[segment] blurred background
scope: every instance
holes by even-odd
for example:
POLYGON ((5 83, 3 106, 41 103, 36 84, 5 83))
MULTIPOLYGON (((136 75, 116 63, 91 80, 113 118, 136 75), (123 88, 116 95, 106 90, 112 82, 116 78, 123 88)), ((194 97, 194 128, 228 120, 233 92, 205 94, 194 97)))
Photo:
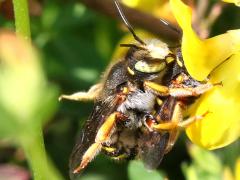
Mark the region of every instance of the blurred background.
MULTIPOLYGON (((57 96, 61 94, 69 94, 79 91, 87 91, 92 85, 100 80, 102 74, 113 58, 119 57, 118 53, 116 49, 122 38, 126 38, 127 31, 117 19, 100 6, 94 5, 89 5, 87 0, 81 1, 67 0, 29 0, 29 9, 31 17, 31 31, 33 44, 38 51, 43 71, 48 83, 54 87, 55 94, 53 102, 55 109, 47 106, 45 108, 53 109, 50 116, 44 122, 44 126, 43 130, 46 152, 53 165, 57 170, 63 179, 68 179, 68 165, 69 157, 77 136, 84 122, 88 117, 92 110, 93 103, 84 103, 68 101, 64 101, 58 102, 57 96)), ((153 172, 149 172, 144 169, 141 163, 137 161, 125 162, 115 162, 103 155, 99 155, 95 159, 85 170, 81 178, 83 180, 124 180, 167 179, 173 180, 188 179, 192 180, 203 179, 215 180, 222 179, 237 179, 237 173, 239 178, 240 170, 236 171, 240 163, 238 159, 240 156, 240 142, 238 141, 224 148, 213 151, 207 151, 194 146, 190 143, 183 132, 172 151, 166 155, 158 170, 153 172)), ((203 1, 198 2, 194 1, 188 1, 195 10, 196 14, 194 21, 194 26, 199 35, 204 38, 226 32, 228 29, 235 29, 240 27, 240 10, 232 4, 224 4, 216 0, 203 1)), ((0 180, 24 180, 31 179, 31 174, 29 165, 26 160, 25 154, 22 147, 16 142, 11 141, 12 137, 7 134, 1 135, 1 130, 5 132, 3 128, 0 128, 0 180), (13 176, 14 172, 18 176, 13 176)), ((140 12, 150 13, 154 17, 163 17, 175 25, 175 21, 170 12, 168 2, 163 0, 134 0, 130 1, 124 0, 125 5, 136 9, 140 12)), ((11 0, 0 0, 0 28, 14 30, 14 19, 11 0)), ((142 30, 154 28, 155 27, 136 27, 138 32, 140 28, 142 34, 155 33, 142 30)), ((157 38, 171 39, 171 37, 160 37, 158 33, 157 38)), ((109 1, 102 0, 101 2, 106 5, 109 1)), ((5 128, 12 128, 12 126, 1 126, 5 128)), ((139 25, 139 21, 133 24, 139 25)), ((0 107, 0 117, 2 112, 0 107)), ((1 120, 3 124, 3 117, 1 120)))

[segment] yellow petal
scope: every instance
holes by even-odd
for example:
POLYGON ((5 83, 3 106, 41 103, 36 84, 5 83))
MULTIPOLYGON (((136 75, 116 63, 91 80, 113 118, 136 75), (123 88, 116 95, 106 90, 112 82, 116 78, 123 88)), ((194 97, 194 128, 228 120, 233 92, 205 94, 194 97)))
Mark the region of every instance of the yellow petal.
POLYGON ((186 130, 188 137, 195 143, 209 149, 214 149, 222 147, 238 139, 240 134, 240 118, 237 117, 240 110, 240 98, 238 94, 240 90, 240 83, 239 85, 240 75, 239 73, 240 65, 239 61, 240 57, 240 30, 230 31, 224 34, 205 40, 200 39, 193 30, 191 24, 192 14, 191 9, 180 0, 170 0, 171 6, 175 16, 179 24, 183 30, 182 49, 184 61, 185 65, 191 76, 199 80, 205 79, 213 69, 222 63, 211 75, 211 81, 214 83, 222 81, 223 83, 223 87, 216 87, 211 91, 203 95, 195 105, 191 108, 192 116, 199 115, 210 112, 204 119, 195 123, 186 130))
POLYGON ((147 0, 149 1, 143 0, 122 0, 123 3, 128 6, 134 8, 138 9, 144 12, 149 13, 155 16, 169 21, 174 24, 176 24, 176 20, 174 18, 171 10, 170 5, 168 0, 160 0, 162 1, 156 0, 147 0))
POLYGON ((214 89, 205 94, 201 96, 197 103, 193 105, 192 110, 193 108, 192 116, 197 114, 199 115, 203 114, 208 111, 209 113, 201 120, 200 120, 188 127, 186 131, 188 136, 194 143, 206 148, 210 149, 214 149, 222 147, 227 145, 239 138, 240 134, 240 119, 239 115, 240 109, 240 98, 239 94, 240 90, 240 53, 233 55, 213 72, 211 80, 213 83, 220 82, 224 83, 222 87, 218 86, 214 87, 214 89))
POLYGON ((204 80, 214 68, 224 61, 229 57, 236 52, 240 50, 240 30, 230 31, 224 34, 205 40, 201 40, 196 34, 193 30, 191 24, 192 17, 192 13, 191 9, 180 0, 170 0, 171 6, 176 19, 183 31, 182 46, 182 51, 185 65, 187 69, 191 76, 198 80, 204 80))
POLYGON ((240 158, 238 158, 236 162, 235 171, 235 176, 236 180, 240 180, 240 158))
POLYGON ((240 6, 240 0, 223 0, 221 1, 229 3, 233 3, 237 6, 240 6))
POLYGON ((229 167, 225 167, 223 170, 223 178, 221 179, 226 180, 234 180, 234 179, 231 169, 229 167))

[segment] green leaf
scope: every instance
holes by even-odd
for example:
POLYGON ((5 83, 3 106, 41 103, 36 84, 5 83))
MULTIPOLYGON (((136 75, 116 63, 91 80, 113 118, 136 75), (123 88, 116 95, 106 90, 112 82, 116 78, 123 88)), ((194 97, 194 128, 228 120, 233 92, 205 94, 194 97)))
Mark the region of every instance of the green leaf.
POLYGON ((165 176, 163 174, 156 170, 151 171, 146 169, 144 166, 144 164, 142 162, 134 160, 136 161, 130 161, 128 168, 128 175, 130 180, 150 180, 148 179, 155 180, 164 180, 165 178, 165 176))
POLYGON ((193 145, 189 147, 189 151, 193 161, 191 164, 183 163, 182 165, 182 169, 186 179, 189 180, 217 180, 221 179, 223 167, 219 158, 214 152, 205 150, 199 147, 193 145))
POLYGON ((212 174, 217 174, 221 173, 222 169, 221 161, 220 160, 213 152, 206 150, 205 150, 201 148, 196 146, 192 146, 190 149, 190 154, 192 157, 194 161, 197 165, 198 166, 203 170, 212 174))

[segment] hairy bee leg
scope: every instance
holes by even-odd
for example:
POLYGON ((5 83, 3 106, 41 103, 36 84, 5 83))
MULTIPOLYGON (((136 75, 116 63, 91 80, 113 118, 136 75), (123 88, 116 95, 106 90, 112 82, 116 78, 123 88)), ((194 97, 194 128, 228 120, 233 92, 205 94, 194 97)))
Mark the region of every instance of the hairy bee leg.
POLYGON ((147 89, 151 90, 152 91, 156 94, 162 96, 168 96, 169 94, 169 88, 166 86, 161 85, 154 82, 149 81, 145 81, 144 84, 144 88, 147 89))
POLYGON ((204 84, 203 84, 196 87, 190 88, 169 88, 169 95, 173 96, 174 97, 185 97, 194 96, 198 96, 208 91, 214 87, 214 84, 208 83, 204 84))
POLYGON ((169 131, 170 136, 169 139, 166 149, 166 153, 170 151, 175 143, 178 137, 179 133, 180 130, 183 129, 187 128, 190 125, 196 121, 200 120, 206 116, 209 112, 208 111, 203 114, 199 116, 194 116, 189 118, 185 120, 183 120, 183 112, 182 107, 180 102, 177 102, 174 109, 171 121, 170 122, 162 123, 155 125, 153 125, 153 128, 158 131, 162 132, 163 130, 168 131, 169 131))
POLYGON ((157 131, 162 132, 164 129, 164 131, 168 131, 170 136, 166 147, 166 153, 170 151, 175 143, 178 137, 180 128, 178 128, 178 124, 182 121, 183 117, 182 109, 181 104, 180 102, 177 102, 174 108, 171 120, 168 122, 158 124, 151 126, 157 131))
POLYGON ((204 114, 200 115, 198 115, 190 117, 183 121, 178 123, 178 127, 181 128, 185 129, 186 128, 192 124, 193 123, 204 118, 209 112, 210 111, 206 111, 204 114))
POLYGON ((171 130, 169 134, 169 138, 166 148, 166 153, 170 151, 174 145, 177 140, 177 139, 179 135, 179 131, 180 129, 178 127, 179 123, 182 122, 183 118, 183 110, 180 102, 177 102, 174 108, 174 110, 172 116, 172 122, 176 124, 176 129, 171 130))
POLYGON ((117 112, 113 112, 115 113, 110 114, 98 131, 98 132, 95 139, 95 143, 92 144, 84 154, 82 158, 82 160, 79 166, 74 169, 73 174, 78 173, 87 166, 87 165, 95 156, 101 149, 102 147, 102 143, 106 142, 110 137, 113 129, 115 125, 115 123, 119 116, 120 117, 121 117, 121 113, 117 112))
POLYGON ((165 86, 163 86, 159 84, 149 81, 145 81, 144 83, 144 87, 151 90, 158 95, 162 96, 166 96, 170 95, 174 97, 182 97, 197 96, 202 94, 210 90, 213 86, 218 85, 220 85, 220 83, 214 84, 208 83, 200 85, 196 87, 188 88, 190 87, 182 88, 173 88, 165 86))
POLYGON ((79 166, 74 169, 73 174, 79 173, 82 169, 84 169, 87 165, 95 156, 100 151, 102 146, 101 143, 96 143, 92 144, 84 154, 82 158, 82 160, 79 166))
POLYGON ((102 143, 106 141, 110 137, 113 127, 114 129, 115 123, 118 117, 121 113, 117 112, 115 112, 110 115, 109 116, 103 124, 98 131, 97 136, 96 134, 95 142, 102 143))
POLYGON ((209 112, 207 112, 203 114, 198 116, 194 116, 182 121, 177 122, 175 128, 177 129, 175 130, 170 130, 170 135, 168 143, 166 149, 166 153, 170 151, 174 145, 178 137, 180 130, 187 128, 188 126, 195 122, 204 118, 208 113, 209 112))
POLYGON ((160 132, 164 130, 169 131, 175 129, 182 129, 186 128, 190 125, 196 121, 203 119, 209 112, 208 111, 201 115, 195 116, 190 117, 185 120, 183 120, 182 113, 181 111, 178 111, 175 117, 173 114, 172 120, 168 122, 161 123, 152 125, 152 128, 160 132))
POLYGON ((169 131, 167 130, 172 130, 177 128, 178 124, 177 122, 164 122, 166 123, 161 123, 153 125, 152 124, 152 128, 160 132, 162 132, 164 130, 169 131))
POLYGON ((62 95, 59 97, 59 101, 63 99, 65 99, 77 101, 91 101, 95 99, 98 95, 101 90, 102 86, 102 84, 100 83, 95 85, 94 85, 90 88, 88 92, 79 92, 69 95, 62 95))

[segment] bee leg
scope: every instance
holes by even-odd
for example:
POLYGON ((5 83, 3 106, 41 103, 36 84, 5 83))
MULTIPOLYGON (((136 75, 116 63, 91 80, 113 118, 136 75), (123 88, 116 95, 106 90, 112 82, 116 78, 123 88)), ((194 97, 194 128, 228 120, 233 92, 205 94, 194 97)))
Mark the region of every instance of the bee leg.
POLYGON ((201 115, 197 116, 189 117, 188 119, 184 120, 183 119, 183 112, 180 101, 179 103, 178 101, 174 109, 171 121, 152 125, 152 128, 160 132, 164 131, 168 131, 170 135, 168 143, 166 150, 166 153, 170 151, 175 143, 178 137, 179 133, 179 131, 186 128, 193 123, 199 120, 200 120, 209 113, 208 111, 201 115))
POLYGON ((166 86, 161 85, 154 82, 149 81, 145 81, 144 83, 144 87, 145 89, 153 91, 156 95, 164 96, 168 96, 169 94, 169 88, 166 86))
POLYGON ((88 92, 79 92, 69 95, 62 95, 59 97, 59 101, 63 99, 65 99, 77 101, 91 101, 95 99, 98 95, 102 88, 102 84, 100 83, 98 84, 96 84, 91 87, 88 92))
POLYGON ((182 121, 183 118, 182 107, 180 102, 176 102, 176 106, 175 104, 171 120, 166 122, 161 123, 152 125, 152 128, 157 131, 161 132, 166 131, 169 133, 169 137, 168 142, 166 146, 165 153, 169 152, 172 148, 176 141, 178 137, 180 128, 178 128, 178 124, 182 121))
POLYGON ((201 84, 196 87, 169 87, 158 84, 154 82, 149 81, 145 81, 144 84, 145 89, 149 89, 153 91, 156 95, 163 96, 167 96, 169 95, 175 97, 184 97, 197 96, 202 94, 210 90, 211 89, 216 85, 222 85, 222 82, 213 84, 211 83, 201 84))
POLYGON ((115 112, 111 114, 110 114, 102 125, 99 129, 95 138, 95 143, 92 144, 83 155, 82 160, 79 166, 74 169, 73 174, 78 173, 87 166, 87 165, 98 153, 101 149, 102 148, 102 144, 108 141, 112 133, 117 119, 122 117, 122 114, 119 112, 115 112))
POLYGON ((183 117, 182 109, 181 104, 180 102, 177 102, 174 108, 171 120, 167 121, 157 124, 153 124, 152 127, 154 129, 161 132, 164 130, 169 131, 174 130, 178 128, 178 124, 182 121, 183 117))
POLYGON ((98 153, 101 149, 102 146, 101 143, 93 143, 84 154, 82 158, 82 160, 79 166, 74 169, 73 174, 79 173, 82 169, 84 169, 87 165, 98 153))
POLYGON ((182 121, 178 123, 178 127, 184 129, 191 125, 193 123, 204 118, 209 112, 210 111, 207 111, 201 115, 198 115, 190 117, 185 120, 182 121))
POLYGON ((188 127, 190 125, 196 121, 203 119, 209 112, 208 111, 201 115, 195 116, 190 117, 185 120, 183 120, 183 113, 182 109, 181 104, 179 101, 175 106, 173 113, 172 118, 170 121, 157 124, 154 124, 150 127, 156 130, 161 132, 165 130, 168 131, 174 130, 177 129, 184 129, 188 127))
POLYGON ((198 87, 190 87, 174 88, 169 88, 169 95, 173 96, 174 97, 183 97, 198 96, 208 91, 214 87, 215 85, 219 85, 220 84, 205 83, 207 84, 203 84, 196 86, 198 87))
POLYGON ((186 119, 187 120, 180 121, 177 123, 176 124, 175 129, 170 130, 170 135, 167 147, 166 148, 166 153, 170 151, 174 145, 178 137, 180 130, 184 129, 191 125, 193 123, 204 118, 204 116, 205 116, 209 113, 208 111, 201 115, 195 116, 193 116, 186 119))

